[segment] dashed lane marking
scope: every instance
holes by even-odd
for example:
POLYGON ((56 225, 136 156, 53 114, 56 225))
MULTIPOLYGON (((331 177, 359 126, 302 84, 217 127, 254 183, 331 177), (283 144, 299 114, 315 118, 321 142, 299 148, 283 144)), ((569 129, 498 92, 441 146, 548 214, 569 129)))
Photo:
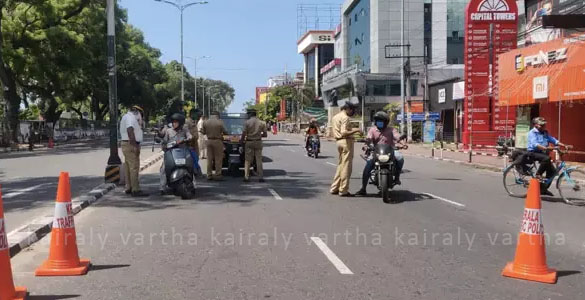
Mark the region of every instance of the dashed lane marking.
POLYGON ((440 197, 430 193, 422 193, 425 195, 441 201, 447 202, 447 203, 458 206, 459 207, 465 207, 465 205, 448 199, 440 197))
POLYGON ((311 239, 315 244, 325 255, 329 260, 337 269, 341 274, 346 275, 353 275, 353 273, 338 257, 319 237, 311 237, 311 239))
POLYGON ((276 200, 283 200, 283 199, 275 190, 270 188, 269 190, 272 195, 273 195, 276 200))

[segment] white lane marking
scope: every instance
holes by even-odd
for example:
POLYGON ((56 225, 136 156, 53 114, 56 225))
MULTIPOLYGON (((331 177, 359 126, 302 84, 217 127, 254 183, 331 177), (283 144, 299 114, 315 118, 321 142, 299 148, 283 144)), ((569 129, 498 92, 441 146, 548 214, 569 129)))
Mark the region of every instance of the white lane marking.
POLYGON ((281 196, 273 189, 269 188, 270 193, 273 195, 276 200, 283 200, 281 196))
POLYGON ((290 152, 296 152, 296 150, 292 149, 286 149, 290 152))
POLYGON ((317 246, 325 255, 329 260, 337 269, 341 274, 348 275, 353 275, 353 273, 338 257, 319 237, 311 237, 311 239, 317 246))
POLYGON ((328 164, 332 166, 337 167, 337 165, 333 163, 329 162, 325 162, 328 164))
POLYGON ((18 190, 14 191, 16 192, 11 192, 4 195, 3 198, 7 199, 8 198, 15 197, 34 190, 44 186, 50 185, 53 183, 43 183, 45 184, 41 184, 27 188, 18 190))
POLYGON ((423 193, 423 194, 433 198, 439 200, 455 205, 461 207, 465 207, 465 205, 451 200, 434 195, 430 193, 423 193))

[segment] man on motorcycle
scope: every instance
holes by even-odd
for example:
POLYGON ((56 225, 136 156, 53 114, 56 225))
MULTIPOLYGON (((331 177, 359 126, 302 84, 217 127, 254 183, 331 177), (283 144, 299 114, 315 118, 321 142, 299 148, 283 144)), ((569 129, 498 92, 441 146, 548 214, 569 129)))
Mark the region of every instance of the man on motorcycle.
MULTIPOLYGON (((549 144, 553 144, 555 146, 560 146, 568 149, 572 146, 563 144, 553 137, 549 135, 546 126, 547 123, 545 119, 541 117, 535 117, 533 121, 534 128, 528 132, 528 144, 527 146, 528 154, 532 159, 541 162, 536 174, 537 178, 542 179, 542 175, 546 172, 546 178, 549 179, 555 176, 556 170, 548 153, 549 151, 554 150, 554 146, 549 146, 549 144)), ((544 184, 541 184, 541 195, 554 196, 548 189, 548 186, 544 184)))
MULTIPOLYGON (((396 185, 401 185, 400 176, 404 163, 404 159, 396 149, 408 149, 407 145, 401 141, 401 137, 397 130, 393 127, 389 126, 389 117, 387 113, 379 110, 374 116, 374 126, 368 131, 366 143, 375 145, 378 144, 383 144, 392 146, 395 150, 395 161, 396 165, 394 177, 396 185)), ((362 176, 362 188, 355 194, 358 195, 363 196, 367 195, 366 189, 370 178, 371 173, 375 167, 375 161, 371 156, 367 161, 362 176)))
MULTIPOLYGON (((319 137, 319 130, 318 128, 316 119, 311 119, 309 126, 305 134, 306 144, 305 149, 308 149, 309 147, 310 137, 314 135, 318 137, 319 137)), ((318 145, 320 151, 320 141, 318 145)))
MULTIPOLYGON (((166 147, 169 142, 176 139, 177 144, 185 143, 191 141, 193 137, 190 132, 188 128, 184 128, 185 120, 185 116, 179 113, 175 113, 170 117, 171 123, 171 127, 165 125, 163 129, 159 133, 159 135, 162 139, 162 144, 163 150, 166 150, 166 147)), ((167 181, 165 169, 165 163, 163 159, 160 170, 160 186, 161 194, 165 195, 166 189, 167 181)))

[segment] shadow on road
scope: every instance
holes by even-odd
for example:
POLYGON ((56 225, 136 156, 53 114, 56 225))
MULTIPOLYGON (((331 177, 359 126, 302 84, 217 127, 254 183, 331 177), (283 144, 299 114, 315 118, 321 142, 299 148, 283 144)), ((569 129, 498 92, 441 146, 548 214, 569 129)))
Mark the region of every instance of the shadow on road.
POLYGON ((130 267, 130 265, 128 264, 109 265, 94 265, 92 264, 90 268, 90 271, 96 271, 113 269, 124 268, 130 267))
POLYGON ((560 277, 564 277, 574 275, 583 273, 581 271, 577 271, 573 270, 574 271, 559 271, 558 270, 557 275, 560 279, 560 277))
POLYGON ((31 152, 16 152, 4 153, 0 156, 0 160, 5 159, 12 159, 32 157, 46 156, 57 155, 65 155, 75 153, 83 153, 103 149, 109 148, 108 139, 100 139, 84 141, 75 141, 65 144, 58 145, 52 149, 43 149, 35 150, 31 152))
MULTIPOLYGON (((10 212, 25 211, 43 205, 52 204, 55 200, 57 187, 59 179, 58 174, 53 177, 48 177, 26 178, 6 183, 2 185, 2 192, 5 212, 10 212), (29 189, 27 192, 23 191, 29 189), (23 194, 17 194, 21 192, 23 194)), ((72 193, 72 197, 76 197, 83 193, 88 192, 99 184, 103 182, 103 177, 95 176, 78 176, 70 178, 72 193)))
POLYGON ((81 295, 30 295, 25 299, 36 300, 50 300, 69 299, 81 297, 81 295))

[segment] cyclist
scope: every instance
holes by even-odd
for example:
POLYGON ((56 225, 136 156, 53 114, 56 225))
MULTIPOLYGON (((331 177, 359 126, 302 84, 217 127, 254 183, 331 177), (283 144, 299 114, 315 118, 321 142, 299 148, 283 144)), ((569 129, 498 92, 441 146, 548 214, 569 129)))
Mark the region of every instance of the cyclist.
MULTIPOLYGON (((540 162, 540 165, 535 176, 539 179, 542 179, 543 172, 546 172, 546 178, 549 179, 555 177, 556 169, 552 162, 551 158, 548 153, 549 151, 554 150, 555 147, 548 145, 560 146, 570 150, 571 145, 566 145, 560 142, 556 139, 548 134, 546 127, 547 121, 542 117, 535 117, 532 122, 534 127, 528 134, 528 144, 527 146, 528 154, 532 159, 540 162)), ((541 186, 541 195, 554 196, 548 189, 549 186, 543 183, 541 186)))

